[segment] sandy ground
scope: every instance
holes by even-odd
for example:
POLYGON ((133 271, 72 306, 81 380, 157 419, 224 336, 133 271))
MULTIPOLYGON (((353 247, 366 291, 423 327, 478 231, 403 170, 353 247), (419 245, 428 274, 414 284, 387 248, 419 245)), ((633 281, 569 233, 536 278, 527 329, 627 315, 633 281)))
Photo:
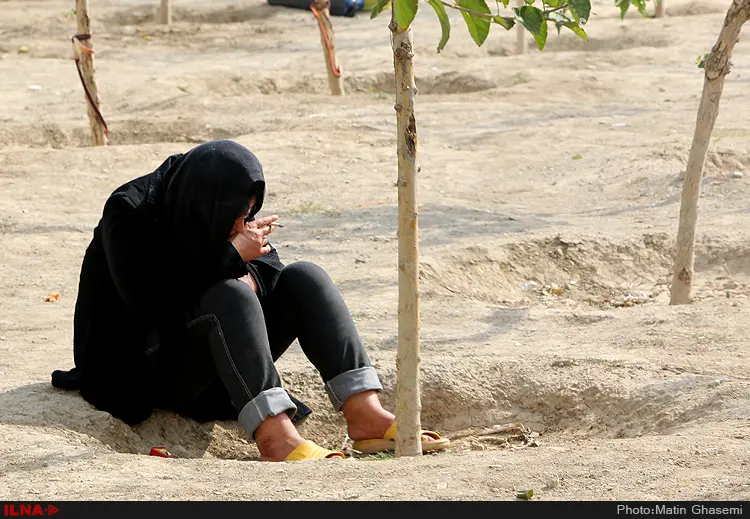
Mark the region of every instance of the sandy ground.
MULTIPOLYGON (((198 424, 163 411, 133 429, 86 404, 77 394, 53 390, 48 381, 51 370, 72 367, 72 321, 80 263, 107 194, 125 180, 150 172, 168 155, 212 138, 233 138, 254 150, 265 164, 270 193, 264 213, 277 213, 288 226, 275 236, 283 260, 313 260, 327 269, 340 287, 386 387, 384 403, 393 408, 397 305, 395 153, 392 66, 386 19, 334 19, 349 96, 329 97, 318 33, 309 12, 270 8, 260 1, 176 1, 175 24, 170 30, 155 24, 156 2, 91 1, 99 86, 113 145, 90 149, 82 91, 69 53, 75 21, 63 14, 71 4, 60 0, 0 0, 0 499, 189 499, 193 500, 344 499, 515 499, 515 490, 533 488, 537 499, 750 499, 750 318, 750 154, 750 44, 738 43, 710 150, 701 200, 696 301, 690 306, 669 307, 668 289, 681 186, 703 79, 694 59, 711 49, 729 2, 669 0, 668 19, 620 18, 613 4, 596 2, 586 44, 570 33, 552 34, 546 52, 512 57, 514 38, 495 27, 487 43, 477 50, 457 17, 449 47, 438 56, 439 24, 425 7, 416 20, 422 277, 423 423, 454 438, 452 452, 412 459, 354 456, 342 462, 263 464, 234 423, 198 424), (166 445, 179 459, 166 460, 145 455, 153 445, 166 445), (44 302, 49 292, 61 292, 59 303, 44 302), (503 431, 504 424, 523 424, 522 431, 503 431)), ((316 408, 303 434, 328 446, 341 446, 345 439, 341 417, 333 415, 316 374, 296 346, 278 363, 288 389, 316 408)))

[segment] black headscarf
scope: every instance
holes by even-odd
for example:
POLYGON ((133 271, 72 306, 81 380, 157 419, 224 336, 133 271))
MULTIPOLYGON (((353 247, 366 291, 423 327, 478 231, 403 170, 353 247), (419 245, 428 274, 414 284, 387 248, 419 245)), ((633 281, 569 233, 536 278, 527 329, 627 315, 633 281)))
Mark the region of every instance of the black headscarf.
POLYGON ((162 177, 165 182, 159 220, 179 254, 187 263, 204 265, 216 259, 228 239, 235 220, 249 210, 251 218, 257 214, 263 204, 265 185, 262 167, 256 156, 242 145, 229 140, 218 140, 199 145, 173 162, 162 177), (249 199, 255 195, 255 205, 248 209, 249 199))

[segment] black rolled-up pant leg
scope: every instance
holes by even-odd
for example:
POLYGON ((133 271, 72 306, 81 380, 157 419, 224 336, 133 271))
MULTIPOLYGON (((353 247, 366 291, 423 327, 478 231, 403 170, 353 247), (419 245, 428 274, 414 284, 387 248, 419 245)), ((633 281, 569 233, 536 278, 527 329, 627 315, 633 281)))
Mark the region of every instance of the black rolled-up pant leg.
POLYGON ((382 391, 382 386, 362 344, 351 315, 338 289, 328 275, 321 267, 309 262, 296 262, 286 266, 281 272, 271 293, 262 299, 271 350, 274 359, 278 359, 296 338, 306 356, 320 373, 334 409, 339 411, 349 396, 369 390, 382 391))

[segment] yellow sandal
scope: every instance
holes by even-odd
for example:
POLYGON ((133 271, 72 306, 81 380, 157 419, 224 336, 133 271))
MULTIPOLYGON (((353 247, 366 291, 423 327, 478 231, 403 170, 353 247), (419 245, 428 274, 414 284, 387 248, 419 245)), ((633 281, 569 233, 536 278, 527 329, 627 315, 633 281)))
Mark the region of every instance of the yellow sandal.
POLYGON ((323 448, 309 440, 295 448, 286 458, 285 461, 300 461, 316 459, 332 459, 337 458, 344 459, 345 457, 344 453, 339 451, 334 451, 323 448))
MULTIPOLYGON (((389 428, 382 439, 374 439, 360 440, 353 442, 352 448, 357 451, 367 454, 371 454, 390 451, 395 451, 396 443, 396 424, 394 423, 389 428)), ((432 431, 422 430, 421 435, 429 438, 428 440, 422 439, 421 445, 423 453, 431 451, 444 450, 450 448, 450 440, 446 438, 442 438, 437 432, 432 431)))

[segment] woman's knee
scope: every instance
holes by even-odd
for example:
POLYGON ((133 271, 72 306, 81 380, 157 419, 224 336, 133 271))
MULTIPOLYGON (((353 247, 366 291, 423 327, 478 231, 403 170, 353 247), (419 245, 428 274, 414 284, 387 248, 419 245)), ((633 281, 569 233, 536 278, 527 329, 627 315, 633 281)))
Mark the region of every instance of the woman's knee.
POLYGON ((334 286, 330 277, 324 269, 316 264, 305 261, 299 261, 285 266, 280 275, 279 282, 287 286, 297 289, 307 290, 313 287, 325 288, 334 286))

